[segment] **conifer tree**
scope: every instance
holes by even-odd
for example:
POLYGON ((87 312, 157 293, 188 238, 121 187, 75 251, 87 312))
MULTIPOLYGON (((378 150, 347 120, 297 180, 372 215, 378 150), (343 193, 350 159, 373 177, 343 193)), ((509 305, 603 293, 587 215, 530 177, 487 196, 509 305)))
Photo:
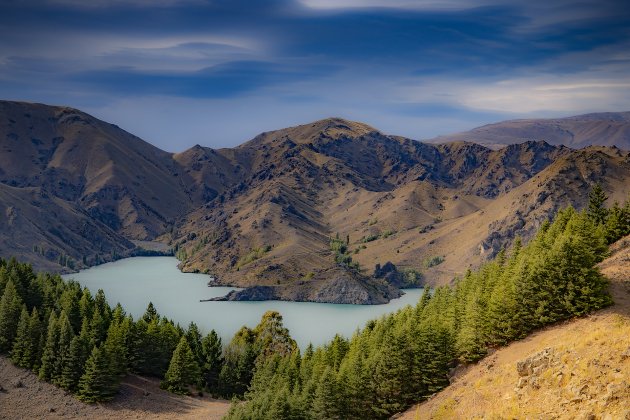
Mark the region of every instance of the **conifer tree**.
POLYGON ((159 321, 160 316, 159 315, 152 302, 149 302, 149 303, 145 312, 142 318, 148 325, 151 321, 159 321))
POLYGON ((190 385, 199 384, 200 374, 200 370, 195 357, 191 350, 185 335, 181 339, 174 352, 164 379, 160 386, 168 391, 180 394, 188 394, 190 385))
POLYGON ((41 326, 36 306, 34 307, 31 315, 28 315, 28 312, 24 313, 26 309, 24 305, 18 326, 17 333, 11 356, 13 363, 21 367, 31 369, 38 363, 38 354, 41 331, 41 326))
POLYGON ((41 365, 39 371, 39 377, 49 382, 55 373, 55 366, 58 354, 57 352, 59 341, 59 330, 57 317, 55 312, 53 310, 50 315, 47 327, 47 332, 43 347, 43 353, 41 359, 41 365))
POLYGON ((219 376, 223 365, 222 346, 221 339, 214 330, 211 330, 209 334, 204 337, 201 342, 202 352, 202 361, 201 368, 205 387, 212 391, 218 390, 219 376))
POLYGON ((128 365, 128 352, 126 344, 130 332, 129 324, 126 318, 113 317, 115 318, 110 324, 104 346, 106 352, 110 358, 110 366, 113 375, 123 376, 126 373, 128 365))
POLYGON ((66 363, 66 358, 69 354, 70 346, 72 339, 74 336, 74 332, 67 315, 63 309, 57 321, 56 326, 58 334, 57 348, 54 351, 53 368, 50 377, 51 382, 57 385, 60 385, 63 370, 66 363))
POLYGON ((31 342, 30 317, 26 308, 26 305, 23 305, 19 321, 18 323, 16 336, 11 353, 11 359, 14 364, 20 367, 29 368, 33 367, 30 358, 32 344, 31 342))
POLYGON ((324 420, 331 419, 338 419, 340 414, 339 399, 338 401, 339 391, 335 375, 335 374, 331 368, 327 366, 318 382, 314 395, 312 405, 312 414, 313 418, 324 420))
POLYGON ((603 205, 608 198, 607 196, 599 184, 595 184, 589 194, 588 210, 587 211, 589 218, 597 225, 605 223, 608 213, 607 209, 603 205))
POLYGON ((188 327, 185 334, 186 338, 193 353, 199 365, 202 366, 203 362, 202 346, 201 342, 202 338, 197 325, 193 322, 191 322, 188 327))
POLYGON ((95 306, 90 323, 90 337, 94 344, 98 346, 105 340, 107 333, 108 323, 104 315, 100 306, 95 306))
POLYGON ((16 334, 23 303, 22 300, 18 294, 16 288, 12 279, 9 279, 5 287, 4 292, 0 301, 0 353, 8 353, 12 348, 16 334))
POLYGON ((82 294, 78 304, 79 308, 79 312, 82 320, 91 320, 93 315, 94 305, 94 300, 88 288, 84 287, 82 291, 82 294))
POLYGON ((70 391, 77 392, 79 381, 85 372, 85 366, 89 355, 90 343, 90 339, 86 323, 84 323, 82 328, 80 334, 73 337, 64 360, 65 361, 59 383, 61 387, 70 391))
POLYGON ((78 387, 77 397, 82 401, 91 403, 111 400, 117 391, 118 385, 117 378, 111 372, 109 356, 106 353, 106 351, 95 346, 92 351, 85 365, 85 372, 80 379, 78 387))

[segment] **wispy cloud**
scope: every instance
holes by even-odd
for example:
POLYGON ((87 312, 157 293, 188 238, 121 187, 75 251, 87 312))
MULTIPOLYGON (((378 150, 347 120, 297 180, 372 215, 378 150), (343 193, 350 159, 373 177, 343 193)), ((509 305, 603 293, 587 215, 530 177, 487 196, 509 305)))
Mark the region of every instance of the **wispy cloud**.
POLYGON ((146 106, 141 119, 150 121, 148 113, 170 108, 170 103, 201 107, 209 113, 188 111, 200 121, 189 121, 180 127, 183 137, 201 139, 202 125, 219 133, 226 144, 246 139, 238 136, 330 115, 339 115, 362 120, 390 132, 423 138, 480 124, 504 117, 577 113, 583 111, 630 109, 628 79, 630 72, 630 11, 622 1, 560 0, 555 2, 515 0, 360 0, 124 0, 81 2, 77 0, 34 0, 27 2, 2 2, 0 13, 0 97, 66 104, 91 110, 144 135, 149 141, 168 142, 171 129, 158 117, 150 124, 135 123, 129 115, 134 106, 146 106), (241 119, 238 131, 227 123, 241 119))

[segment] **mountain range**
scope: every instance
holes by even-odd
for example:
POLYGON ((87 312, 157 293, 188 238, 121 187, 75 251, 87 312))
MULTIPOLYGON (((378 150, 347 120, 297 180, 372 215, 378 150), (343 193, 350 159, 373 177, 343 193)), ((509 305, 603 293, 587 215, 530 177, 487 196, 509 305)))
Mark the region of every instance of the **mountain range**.
POLYGON ((17 256, 41 269, 66 272, 139 253, 138 241, 157 241, 169 245, 181 260, 180 269, 213 274, 216 284, 245 287, 225 299, 267 299, 370 304, 383 303, 401 294, 400 288, 412 284, 445 284, 510 244, 518 234, 526 239, 559 208, 569 204, 583 208, 592 185, 599 183, 613 200, 625 201, 630 189, 630 113, 603 113, 562 119, 509 121, 423 143, 398 136, 387 135, 363 123, 331 118, 262 134, 235 148, 213 149, 197 145, 181 153, 167 153, 117 127, 75 109, 4 100, 0 104, 0 211, 6 218, 0 226, 0 256, 17 256))

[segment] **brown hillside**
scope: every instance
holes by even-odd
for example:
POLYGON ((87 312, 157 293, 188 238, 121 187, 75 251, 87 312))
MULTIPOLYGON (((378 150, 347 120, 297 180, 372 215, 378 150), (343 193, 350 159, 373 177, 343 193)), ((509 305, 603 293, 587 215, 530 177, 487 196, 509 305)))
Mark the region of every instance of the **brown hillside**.
POLYGON ((330 237, 350 238, 351 257, 363 267, 363 276, 345 270, 346 277, 363 284, 375 265, 391 261, 403 268, 424 271, 426 281, 433 284, 444 283, 492 255, 520 234, 526 238, 561 207, 571 204, 580 208, 585 205, 591 184, 598 182, 617 199, 623 201, 630 191, 630 164, 627 155, 614 149, 594 148, 577 151, 540 142, 527 142, 494 151, 475 144, 457 143, 436 146, 385 135, 365 125, 337 119, 331 119, 264 134, 237 148, 243 167, 251 169, 251 174, 213 201, 191 213, 179 226, 174 242, 186 250, 185 270, 208 271, 219 276, 220 283, 245 287, 256 285, 273 286, 278 298, 312 300, 325 285, 323 279, 334 280, 344 271, 335 264, 329 245, 330 237), (428 269, 423 266, 425 261, 436 256, 445 257, 442 264, 428 269), (257 252, 266 246, 271 247, 267 253, 257 252))
POLYGON ((627 335, 630 330, 630 236, 611 246, 612 255, 599 266, 612 283, 610 289, 615 303, 612 307, 595 313, 587 317, 554 325, 498 350, 480 362, 457 371, 451 385, 428 401, 410 409, 398 418, 409 419, 537 418, 572 419, 630 419, 630 342, 627 335), (527 366, 533 364, 543 366, 535 373, 530 373, 527 366))
POLYGON ((130 241, 158 239, 177 249, 183 270, 214 273, 220 284, 265 287, 246 291, 230 298, 247 299, 282 299, 350 303, 383 303, 400 294, 398 280, 395 285, 373 276, 375 265, 392 261, 401 270, 423 271, 425 283, 443 284, 507 246, 517 233, 527 237, 559 208, 569 204, 583 208, 591 185, 599 182, 612 197, 623 202, 630 191, 630 158, 627 152, 603 146, 574 150, 540 141, 530 141, 495 150, 474 143, 460 142, 434 145, 385 134, 365 124, 333 118, 262 134, 236 148, 215 150, 198 146, 177 154, 166 153, 114 126, 71 108, 0 101, 0 207, 9 223, 0 224, 0 255, 17 255, 41 269, 60 270, 78 269, 135 252, 130 241), (348 255, 360 270, 336 262, 329 238, 338 236, 349 240, 348 255))
POLYGON ((31 419, 74 419, 78 418, 101 419, 202 419, 217 420, 226 415, 230 405, 229 401, 213 399, 207 396, 201 397, 179 396, 160 389, 158 380, 130 374, 123 379, 119 392, 111 402, 92 404, 84 404, 64 390, 41 380, 31 371, 15 367, 5 356, 0 356, 0 419, 12 420, 31 419))
POLYGON ((491 124, 476 128, 470 131, 443 136, 430 140, 430 142, 443 143, 457 141, 475 142, 494 148, 499 148, 506 145, 528 141, 545 141, 554 145, 562 145, 573 148, 581 148, 593 145, 616 147, 626 150, 630 150, 630 112, 608 112, 553 119, 536 119, 514 120, 491 124))

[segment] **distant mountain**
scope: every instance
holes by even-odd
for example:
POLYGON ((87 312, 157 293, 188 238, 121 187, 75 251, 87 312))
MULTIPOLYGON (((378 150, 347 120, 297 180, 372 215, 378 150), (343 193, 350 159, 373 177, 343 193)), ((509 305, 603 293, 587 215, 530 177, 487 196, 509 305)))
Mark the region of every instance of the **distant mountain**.
POLYGON ((630 150, 630 112, 608 112, 606 113, 596 113, 557 119, 533 119, 513 120, 487 125, 465 132, 442 136, 430 140, 431 143, 444 143, 456 141, 472 142, 495 148, 505 145, 519 143, 527 141, 544 141, 553 145, 562 145, 572 148, 581 148, 593 145, 606 146, 611 147, 615 146, 624 150, 630 150))
POLYGON ((615 199, 623 201, 630 191, 630 154, 611 147, 593 147, 577 150, 539 140, 510 145, 497 150, 463 141, 432 145, 385 134, 365 124, 334 118, 265 133, 233 149, 213 149, 197 146, 176 155, 164 152, 118 128, 70 108, 0 101, 0 209, 8 221, 0 226, 0 255, 18 255, 45 269, 80 268, 136 252, 131 240, 159 240, 176 249, 183 270, 212 273, 220 284, 247 287, 245 291, 229 295, 228 299, 280 299, 346 303, 383 303, 400 294, 399 287, 411 279, 410 269, 423 273, 423 281, 432 284, 444 283, 507 246, 517 234, 527 237, 560 207, 570 204, 583 208, 591 185, 597 182, 615 199))

